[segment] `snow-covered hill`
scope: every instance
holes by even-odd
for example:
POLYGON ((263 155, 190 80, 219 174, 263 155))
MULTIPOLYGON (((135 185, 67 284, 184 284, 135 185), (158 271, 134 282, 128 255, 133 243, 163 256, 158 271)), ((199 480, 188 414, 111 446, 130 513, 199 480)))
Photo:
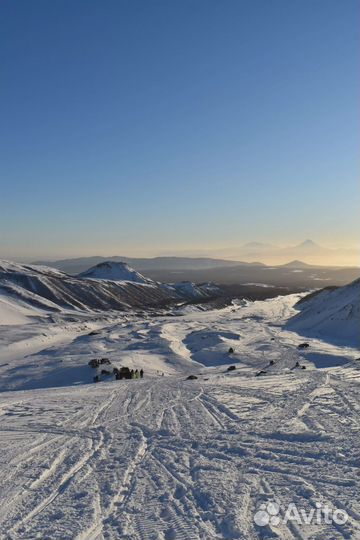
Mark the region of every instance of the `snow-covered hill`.
POLYGON ((154 283, 151 279, 147 278, 129 266, 127 263, 123 262, 106 261, 98 264, 95 266, 79 274, 78 277, 82 278, 86 278, 119 281, 127 281, 139 283, 145 283, 154 285, 154 283))
POLYGON ((187 281, 183 281, 176 283, 171 283, 167 284, 155 282, 153 279, 147 278, 137 271, 130 267, 127 263, 121 262, 108 261, 103 263, 100 263, 84 272, 80 273, 78 277, 82 278, 102 280, 122 281, 126 281, 144 284, 149 284, 153 286, 159 286, 172 297, 177 297, 189 300, 199 300, 221 295, 222 292, 220 288, 211 282, 198 284, 187 281))
POLYGON ((359 347, 360 345, 360 319, 359 315, 360 293, 360 278, 346 286, 328 288, 311 294, 299 301, 296 307, 300 312, 288 322, 288 327, 293 330, 297 331, 306 335, 316 336, 339 341, 359 347))
POLYGON ((40 313, 34 309, 30 306, 26 306, 23 302, 20 302, 16 299, 8 295, 3 292, 0 296, 0 325, 4 325, 8 326, 15 325, 26 324, 31 321, 31 317, 40 313))
MULTIPOLYGON (((14 312, 14 304, 30 307, 34 310, 34 314, 39 315, 39 310, 57 312, 64 310, 89 311, 98 310, 125 310, 131 308, 160 307, 183 301, 192 300, 196 297, 201 298, 210 297, 221 292, 210 286, 191 290, 187 288, 172 286, 168 287, 146 278, 125 264, 119 263, 101 264, 91 269, 80 277, 70 276, 52 268, 33 265, 26 265, 5 261, 0 261, 0 298, 2 298, 2 312, 9 311, 14 312), (8 304, 11 299, 12 305, 8 304)), ((6 320, 6 313, 2 318, 6 320)))
POLYGON ((90 279, 73 277, 56 270, 45 267, 19 264, 2 261, 0 265, 0 293, 26 304, 49 311, 60 311, 64 309, 77 310, 122 310, 131 307, 141 307, 162 305, 174 301, 175 297, 154 282, 150 283, 141 283, 126 281, 117 281, 102 279, 90 279))
POLYGON ((183 282, 168 284, 164 284, 163 288, 173 294, 190 299, 197 300, 209 298, 219 296, 221 293, 221 289, 213 283, 206 283, 196 284, 192 282, 188 281, 181 281, 183 282))

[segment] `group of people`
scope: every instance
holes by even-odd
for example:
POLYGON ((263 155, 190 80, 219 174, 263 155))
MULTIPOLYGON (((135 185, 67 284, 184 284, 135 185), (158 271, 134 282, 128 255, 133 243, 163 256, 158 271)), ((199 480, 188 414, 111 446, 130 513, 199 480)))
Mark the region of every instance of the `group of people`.
POLYGON ((144 375, 144 373, 143 369, 137 370, 139 369, 131 369, 128 367, 115 368, 113 369, 113 373, 115 376, 116 380, 129 379, 142 379, 144 375))
POLYGON ((141 378, 142 379, 144 375, 144 373, 143 369, 138 370, 138 369, 133 370, 132 368, 130 371, 131 380, 132 379, 137 379, 141 378))

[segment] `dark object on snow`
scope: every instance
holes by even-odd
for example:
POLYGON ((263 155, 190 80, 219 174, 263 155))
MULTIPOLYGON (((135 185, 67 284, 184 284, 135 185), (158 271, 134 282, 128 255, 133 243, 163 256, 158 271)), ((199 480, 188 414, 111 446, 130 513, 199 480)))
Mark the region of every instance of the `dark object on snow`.
POLYGON ((231 371, 236 370, 236 366, 232 365, 228 367, 227 370, 227 371, 231 371))
POLYGON ((111 375, 111 371, 104 369, 102 369, 101 372, 102 375, 111 375))
POLYGON ((99 365, 99 361, 97 359, 93 359, 89 361, 88 364, 91 368, 97 368, 99 365))
POLYGON ((300 368, 301 367, 299 361, 296 361, 295 365, 290 369, 293 369, 300 368))
POLYGON ((116 376, 117 373, 119 373, 119 369, 116 367, 114 367, 113 370, 113 374, 116 376))
POLYGON ((131 379, 131 372, 129 368, 127 367, 120 367, 122 368, 118 369, 117 373, 115 374, 116 380, 129 379, 131 379))
POLYGON ((270 360, 269 363, 270 366, 274 365, 275 361, 274 363, 274 360, 270 360))
POLYGON ((98 335, 100 332, 94 330, 92 331, 88 334, 89 336, 98 335))
POLYGON ((255 376, 259 376, 263 375, 267 373, 265 370, 259 370, 261 371, 257 372, 255 376))
POLYGON ((107 358, 101 358, 99 362, 101 364, 109 364, 107 365, 111 364, 111 361, 107 358))
POLYGON ((142 380, 144 373, 143 369, 140 369, 140 377, 142 380))
POLYGON ((185 379, 188 380, 194 380, 198 379, 198 377, 194 375, 190 375, 185 379))
POLYGON ((302 365, 304 366, 301 366, 301 369, 306 369, 306 366, 302 365))
POLYGON ((274 341, 276 339, 273 337, 272 336, 271 341, 274 341))
POLYGON ((99 377, 97 374, 93 379, 94 383, 98 383, 99 381, 99 377))
POLYGON ((230 347, 228 351, 229 354, 233 354, 234 352, 234 348, 232 347, 230 347))
POLYGON ((298 349, 305 349, 309 347, 310 346, 309 343, 305 343, 307 342, 303 343, 302 343, 298 345, 298 349))
POLYGON ((134 376, 135 380, 136 379, 140 378, 140 375, 138 369, 135 369, 134 376))

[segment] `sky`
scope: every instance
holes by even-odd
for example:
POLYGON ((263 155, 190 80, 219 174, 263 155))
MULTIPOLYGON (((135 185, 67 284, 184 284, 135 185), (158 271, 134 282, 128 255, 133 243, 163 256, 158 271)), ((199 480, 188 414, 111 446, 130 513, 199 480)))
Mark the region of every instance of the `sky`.
POLYGON ((236 247, 251 240, 289 246, 310 238, 328 247, 357 248, 360 222, 359 203, 359 4, 358 0, 36 0, 2 0, 0 14, 0 257, 19 259, 50 258, 87 255, 151 255, 185 253, 234 253, 236 247))

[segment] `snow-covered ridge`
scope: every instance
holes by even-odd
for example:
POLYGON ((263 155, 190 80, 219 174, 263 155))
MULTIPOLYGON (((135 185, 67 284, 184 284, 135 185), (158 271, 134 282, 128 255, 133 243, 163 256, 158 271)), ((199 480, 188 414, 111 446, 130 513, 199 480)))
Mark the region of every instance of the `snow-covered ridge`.
POLYGON ((53 267, 48 266, 44 265, 26 264, 17 263, 12 261, 4 260, 0 260, 0 274, 9 273, 24 273, 37 275, 41 274, 48 275, 53 275, 58 277, 62 277, 68 275, 63 272, 53 267))
POLYGON ((360 278, 345 286, 324 289, 316 293, 311 294, 301 300, 296 306, 299 311, 299 313, 289 321, 288 326, 291 329, 307 335, 316 335, 320 337, 328 337, 358 346, 360 345, 360 278))
POLYGON ((114 263, 102 264, 90 269, 83 275, 76 277, 70 276, 57 270, 43 266, 26 265, 5 261, 0 261, 0 298, 2 298, 2 313, 0 324, 6 324, 7 310, 12 312, 11 320, 24 320, 23 316, 15 317, 17 310, 15 304, 27 307, 32 307, 35 316, 42 312, 69 310, 84 311, 103 310, 122 310, 131 308, 162 307, 178 302, 219 295, 220 290, 210 286, 191 290, 185 287, 167 286, 153 281, 143 276, 124 263, 114 263))
POLYGON ((163 287, 166 290, 174 294, 191 299, 195 299, 208 298, 214 296, 219 296, 221 293, 221 289, 213 283, 206 283, 196 284, 192 282, 188 281, 183 281, 178 283, 164 284, 163 287))
POLYGON ((156 306, 171 302, 174 298, 167 292, 163 291, 160 286, 155 283, 151 286, 147 284, 127 281, 101 280, 73 277, 53 269, 42 266, 17 264, 5 261, 0 261, 0 296, 5 295, 15 301, 48 311, 60 311, 64 309, 87 311, 98 310, 121 310, 132 307, 156 306))
POLYGON ((198 284, 188 281, 183 281, 176 283, 158 283, 151 279, 146 277, 132 268, 126 262, 107 261, 96 265, 86 271, 79 274, 77 277, 91 279, 117 281, 126 281, 150 285, 156 287, 160 286, 163 291, 170 294, 171 297, 178 297, 193 300, 197 300, 221 295, 221 289, 212 282, 198 284))

